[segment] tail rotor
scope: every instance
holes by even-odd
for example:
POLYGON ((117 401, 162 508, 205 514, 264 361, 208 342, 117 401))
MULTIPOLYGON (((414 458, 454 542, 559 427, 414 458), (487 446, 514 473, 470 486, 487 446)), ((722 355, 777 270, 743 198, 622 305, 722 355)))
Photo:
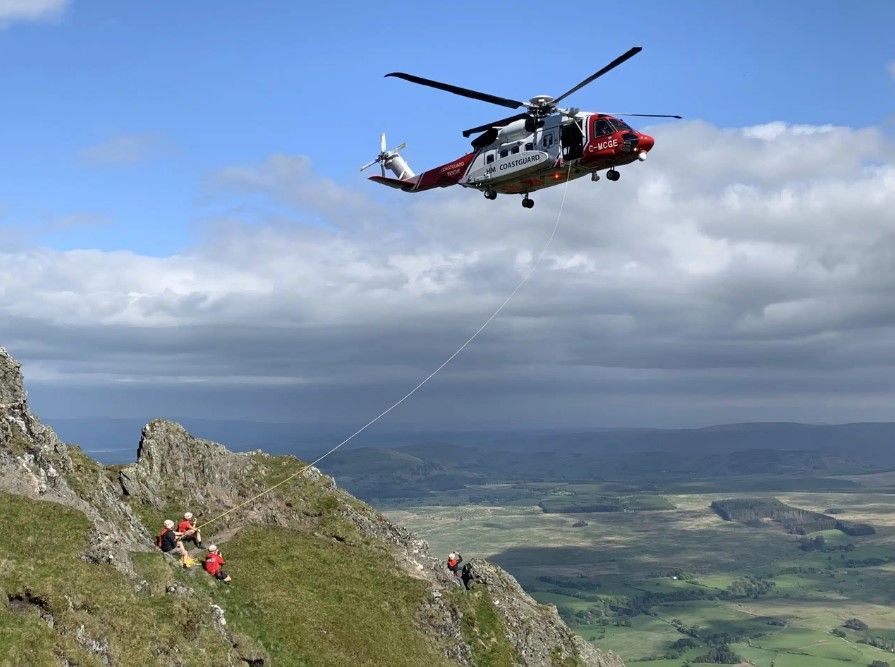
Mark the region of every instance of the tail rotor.
POLYGON ((415 175, 406 162, 398 153, 406 147, 405 141, 389 151, 387 148, 386 133, 380 133, 380 152, 375 159, 360 168, 361 172, 379 163, 382 177, 386 177, 386 169, 389 169, 400 180, 411 178, 415 175))

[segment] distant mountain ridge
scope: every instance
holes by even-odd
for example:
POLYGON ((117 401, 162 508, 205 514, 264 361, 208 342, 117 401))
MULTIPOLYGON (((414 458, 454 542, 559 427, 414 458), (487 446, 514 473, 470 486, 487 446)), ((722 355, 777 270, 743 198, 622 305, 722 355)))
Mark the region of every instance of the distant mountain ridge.
MULTIPOLYGON (((747 449, 788 450, 841 450, 853 445, 864 452, 885 453, 895 442, 895 422, 860 422, 837 424, 810 424, 794 422, 745 422, 689 428, 605 428, 583 429, 533 429, 518 431, 429 431, 417 429, 380 430, 364 435, 352 448, 398 448, 410 452, 419 447, 428 450, 427 460, 437 455, 434 448, 455 446, 484 447, 508 451, 544 451, 558 447, 564 451, 587 452, 611 452, 621 447, 628 451, 659 451, 721 453, 747 449)), ((356 424, 315 424, 179 417, 175 420, 202 437, 227 442, 237 450, 261 448, 278 453, 309 454, 327 449, 356 428, 356 424)), ((135 444, 134 435, 148 418, 50 418, 45 420, 68 442, 84 443, 86 451, 102 454, 113 452, 131 452, 135 444)))
POLYGON ((895 469, 895 423, 863 423, 824 425, 777 422, 721 425, 695 429, 609 429, 496 436, 492 435, 478 445, 470 435, 464 442, 357 448, 342 450, 325 462, 324 469, 355 493, 365 498, 420 497, 428 493, 499 481, 598 481, 655 480, 663 482, 755 476, 772 478, 829 477, 828 487, 845 488, 855 483, 837 477, 895 469))

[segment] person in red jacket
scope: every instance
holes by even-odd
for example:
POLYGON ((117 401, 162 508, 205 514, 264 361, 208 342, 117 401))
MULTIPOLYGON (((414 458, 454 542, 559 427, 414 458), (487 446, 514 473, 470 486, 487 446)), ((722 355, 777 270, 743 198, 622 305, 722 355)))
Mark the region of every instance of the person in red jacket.
POLYGON ((225 562, 216 545, 210 544, 208 548, 204 563, 204 568, 209 574, 226 583, 231 581, 231 577, 221 568, 225 562))
POLYGON ((183 515, 183 519, 178 523, 177 532, 180 533, 182 542, 186 542, 191 541, 200 549, 204 548, 199 530, 191 512, 187 512, 183 515))
POLYGON ((459 567, 463 560, 462 556, 458 553, 453 552, 449 554, 447 561, 447 566, 450 571, 457 577, 461 577, 461 572, 459 567))

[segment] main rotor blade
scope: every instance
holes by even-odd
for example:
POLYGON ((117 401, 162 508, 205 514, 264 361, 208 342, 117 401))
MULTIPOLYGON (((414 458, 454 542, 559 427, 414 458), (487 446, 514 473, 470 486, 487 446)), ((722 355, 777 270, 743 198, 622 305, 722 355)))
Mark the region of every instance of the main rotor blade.
POLYGON ((507 107, 513 109, 525 106, 525 103, 515 100, 501 97, 424 78, 406 73, 398 72, 394 72, 385 75, 385 77, 394 77, 406 80, 415 83, 431 87, 455 94, 507 107))
POLYGON ((522 113, 509 117, 483 125, 473 128, 465 130, 462 133, 464 137, 468 137, 479 132, 485 131, 493 127, 502 127, 507 125, 510 123, 527 117, 529 113, 522 113))
POLYGON ((683 119, 683 117, 679 115, 663 114, 652 114, 630 113, 610 113, 606 115, 617 116, 622 116, 645 117, 653 117, 670 118, 683 119))
POLYGON ((553 104, 557 104, 563 99, 605 74, 626 61, 641 51, 642 47, 633 47, 601 69, 558 97, 553 100, 553 104))

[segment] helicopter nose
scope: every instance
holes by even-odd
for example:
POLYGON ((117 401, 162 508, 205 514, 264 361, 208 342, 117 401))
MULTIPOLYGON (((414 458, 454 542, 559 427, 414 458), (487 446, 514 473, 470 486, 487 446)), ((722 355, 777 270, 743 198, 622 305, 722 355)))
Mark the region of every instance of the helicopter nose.
POLYGON ((643 152, 647 152, 653 148, 655 142, 654 138, 648 135, 643 134, 639 134, 637 147, 639 151, 643 152))

